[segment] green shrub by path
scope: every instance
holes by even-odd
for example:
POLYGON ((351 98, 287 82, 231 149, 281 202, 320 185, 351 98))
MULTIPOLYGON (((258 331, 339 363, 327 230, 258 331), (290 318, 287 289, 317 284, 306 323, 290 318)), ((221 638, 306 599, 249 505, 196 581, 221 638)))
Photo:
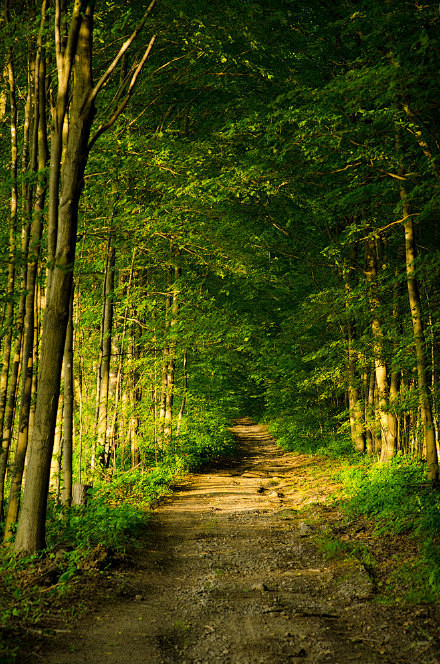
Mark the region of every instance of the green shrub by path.
POLYGON ((366 459, 356 465, 346 466, 338 475, 343 484, 345 497, 341 504, 349 516, 366 515, 374 518, 376 525, 376 531, 379 535, 408 533, 413 535, 419 543, 420 555, 418 559, 400 567, 394 574, 397 583, 401 584, 406 578, 408 586, 406 597, 412 601, 438 601, 440 597, 440 495, 438 489, 426 481, 425 463, 421 460, 399 455, 386 464, 378 464, 366 459))
POLYGON ((93 499, 102 500, 113 509, 117 506, 126 508, 130 506, 144 510, 149 508, 156 500, 169 491, 169 487, 177 477, 183 474, 187 468, 185 462, 179 454, 167 454, 156 465, 148 468, 137 467, 126 471, 113 471, 109 476, 97 481, 92 495, 93 499))
POLYGON ((224 423, 213 420, 206 424, 201 422, 197 422, 180 437, 178 444, 178 453, 181 455, 189 469, 195 469, 210 462, 215 461, 223 457, 228 457, 234 455, 235 449, 235 441, 228 426, 224 423))
POLYGON ((350 514, 362 514, 375 516, 378 521, 378 526, 397 533, 415 529, 427 516, 435 506, 438 495, 426 481, 424 463, 419 460, 403 456, 398 456, 385 464, 373 463, 367 458, 355 465, 349 466, 340 472, 340 478, 343 482, 345 495, 349 498, 345 508, 350 514))
POLYGON ((52 503, 49 509, 49 518, 47 530, 47 541, 48 551, 52 551, 58 548, 77 549, 86 552, 91 548, 99 544, 117 551, 123 551, 133 536, 148 521, 148 513, 144 510, 129 504, 117 504, 111 505, 106 494, 98 489, 92 493, 87 506, 73 506, 69 508, 64 508, 52 503))
POLYGON ((294 416, 284 416, 268 422, 268 427, 269 431, 276 439, 278 444, 287 451, 326 456, 331 458, 335 458, 357 456, 353 449, 353 445, 349 437, 323 428, 321 431, 309 427, 304 417, 299 420, 294 416))

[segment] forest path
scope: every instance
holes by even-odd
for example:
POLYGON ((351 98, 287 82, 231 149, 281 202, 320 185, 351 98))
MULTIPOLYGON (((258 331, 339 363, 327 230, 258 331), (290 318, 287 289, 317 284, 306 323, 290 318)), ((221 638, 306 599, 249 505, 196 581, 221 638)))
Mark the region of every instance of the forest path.
POLYGON ((126 581, 126 595, 99 607, 96 614, 84 619, 74 631, 57 639, 49 652, 38 654, 38 660, 51 664, 178 664, 282 664, 293 662, 342 664, 356 662, 364 664, 412 662, 435 664, 440 662, 434 639, 423 631, 422 624, 428 622, 425 615, 415 608, 404 611, 372 603, 374 586, 364 567, 353 559, 326 560, 313 543, 320 526, 313 526, 313 510, 306 523, 297 513, 300 503, 323 500, 326 492, 319 479, 300 485, 305 465, 313 463, 311 457, 289 454, 279 449, 263 427, 242 419, 234 428, 241 450, 241 459, 224 467, 193 475, 157 508, 153 532, 140 554, 136 570, 126 581))

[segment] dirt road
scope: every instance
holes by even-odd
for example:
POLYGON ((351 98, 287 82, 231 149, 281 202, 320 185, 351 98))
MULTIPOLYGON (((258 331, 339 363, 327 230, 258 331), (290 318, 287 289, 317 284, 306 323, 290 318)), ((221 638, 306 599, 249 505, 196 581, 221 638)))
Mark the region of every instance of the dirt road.
MULTIPOLYGON (((137 571, 127 580, 128 596, 102 606, 70 633, 58 637, 51 652, 39 654, 38 660, 51 664, 105 663, 110 664, 280 664, 295 662, 343 664, 354 662, 365 664, 382 663, 439 664, 438 640, 432 634, 431 608, 396 609, 374 603, 374 584, 364 567, 354 559, 331 561, 324 558, 313 542, 320 524, 313 525, 313 516, 306 521, 298 515, 298 492, 295 481, 306 458, 285 453, 276 446, 263 428, 243 421, 234 428, 243 452, 241 459, 228 467, 194 475, 157 509, 153 535, 140 555, 137 571)), ((316 486, 314 499, 320 500, 320 489, 316 486)))

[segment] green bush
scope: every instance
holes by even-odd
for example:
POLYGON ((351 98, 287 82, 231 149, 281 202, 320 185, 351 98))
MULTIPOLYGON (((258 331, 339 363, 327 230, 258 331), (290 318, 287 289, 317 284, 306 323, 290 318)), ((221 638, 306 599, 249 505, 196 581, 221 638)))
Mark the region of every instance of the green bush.
POLYGON ((438 490, 426 481, 426 471, 424 461, 405 456, 398 456, 386 464, 376 464, 366 459, 354 466, 346 467, 339 475, 344 487, 345 499, 342 506, 350 516, 363 515, 373 516, 377 524, 376 532, 399 534, 405 532, 412 533, 420 543, 420 555, 418 560, 411 563, 407 570, 401 568, 396 573, 401 584, 403 578, 408 578, 407 599, 414 601, 437 601, 440 597, 440 503, 438 490))
POLYGON ((423 462, 413 458, 399 455, 386 464, 376 464, 367 459, 342 471, 340 477, 344 486, 344 491, 348 499, 344 508, 351 514, 362 514, 375 516, 382 527, 391 532, 400 532, 417 529, 425 518, 427 509, 433 506, 435 502, 435 495, 431 486, 426 482, 423 462))
POLYGON ((49 550, 60 547, 66 547, 86 552, 99 544, 117 551, 123 550, 134 533, 146 523, 147 516, 146 512, 130 504, 110 504, 107 496, 98 489, 92 493, 91 497, 86 506, 73 506, 69 509, 50 503, 49 508, 47 528, 47 545, 49 550))
POLYGON ((285 416, 269 422, 268 427, 270 432, 276 439, 278 444, 287 451, 326 456, 332 458, 348 457, 354 455, 353 445, 350 438, 346 435, 323 428, 319 431, 310 428, 304 419, 299 420, 294 416, 285 416))
POLYGON ((226 423, 213 418, 206 422, 196 421, 192 423, 179 439, 178 446, 178 453, 182 458, 189 469, 194 469, 223 457, 233 455, 235 451, 235 441, 226 423))

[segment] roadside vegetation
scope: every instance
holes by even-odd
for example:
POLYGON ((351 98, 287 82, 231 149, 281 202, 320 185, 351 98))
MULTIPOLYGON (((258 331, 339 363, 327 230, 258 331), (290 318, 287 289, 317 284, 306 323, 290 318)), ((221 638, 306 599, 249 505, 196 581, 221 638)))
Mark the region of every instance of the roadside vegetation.
POLYGON ((327 487, 327 500, 321 505, 314 503, 303 508, 313 521, 319 520, 319 533, 316 537, 317 544, 330 556, 353 556, 362 562, 376 583, 377 601, 391 602, 430 603, 440 601, 440 496, 438 488, 426 479, 426 463, 417 457, 399 454, 387 464, 382 464, 376 459, 354 451, 349 437, 342 434, 322 438, 318 435, 300 435, 297 422, 282 419, 271 423, 269 428, 285 451, 314 456, 309 482, 321 482, 323 487, 327 487))

